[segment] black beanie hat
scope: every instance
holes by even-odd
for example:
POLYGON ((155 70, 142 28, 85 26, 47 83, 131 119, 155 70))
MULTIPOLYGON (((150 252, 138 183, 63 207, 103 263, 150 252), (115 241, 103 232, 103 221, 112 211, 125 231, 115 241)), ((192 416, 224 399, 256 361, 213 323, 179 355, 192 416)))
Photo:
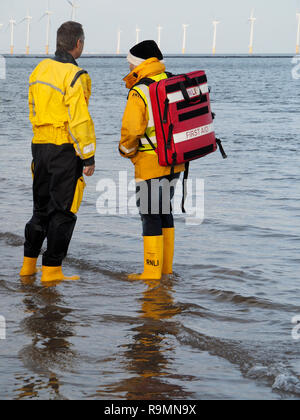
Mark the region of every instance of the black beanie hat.
POLYGON ((164 57, 158 46, 156 42, 152 40, 147 40, 149 41, 144 41, 134 46, 130 51, 127 58, 129 62, 129 63, 133 64, 137 66, 143 62, 144 61, 151 58, 156 58, 160 61, 162 61, 164 57))

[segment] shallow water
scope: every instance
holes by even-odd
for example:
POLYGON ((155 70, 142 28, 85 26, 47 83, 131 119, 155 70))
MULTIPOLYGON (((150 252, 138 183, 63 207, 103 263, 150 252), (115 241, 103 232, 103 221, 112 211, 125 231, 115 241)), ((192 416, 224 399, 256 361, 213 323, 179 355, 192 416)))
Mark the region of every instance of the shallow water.
POLYGON ((292 317, 300 315, 299 254, 300 235, 299 156, 298 150, 300 98, 299 83, 291 78, 291 58, 166 58, 168 70, 177 73, 205 68, 212 90, 213 108, 216 115, 216 131, 223 140, 229 159, 224 162, 218 153, 191 164, 191 179, 205 179, 205 219, 201 225, 188 225, 183 215, 176 215, 177 236, 174 276, 161 282, 128 282, 125 274, 142 268, 141 224, 137 215, 99 215, 96 210, 97 183, 104 178, 111 178, 118 183, 119 171, 128 171, 129 181, 134 176, 131 164, 118 156, 118 146, 120 126, 127 93, 121 80, 128 70, 124 59, 82 59, 79 64, 88 70, 93 80, 91 107, 98 137, 97 172, 89 181, 65 268, 66 273, 82 275, 80 282, 66 283, 47 288, 41 286, 39 276, 24 283, 17 277, 22 257, 23 229, 32 211, 30 161, 31 128, 28 122, 27 85, 29 75, 39 60, 8 58, 7 81, 0 81, 0 260, 0 313, 7 321, 7 340, 0 340, 0 399, 275 399, 300 397, 300 342, 292 339, 292 317))

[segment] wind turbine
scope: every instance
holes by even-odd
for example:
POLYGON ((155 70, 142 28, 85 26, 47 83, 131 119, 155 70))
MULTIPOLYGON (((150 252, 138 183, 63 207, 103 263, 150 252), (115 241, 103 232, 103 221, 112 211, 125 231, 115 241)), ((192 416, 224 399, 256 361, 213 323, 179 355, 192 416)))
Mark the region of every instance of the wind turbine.
POLYGON ((214 30, 213 47, 213 55, 217 54, 216 53, 217 36, 217 28, 218 24, 222 23, 221 22, 216 20, 213 21, 214 30))
POLYGON ((53 11, 52 13, 49 9, 49 0, 48 1, 48 7, 46 11, 42 17, 41 16, 40 21, 45 17, 47 17, 46 35, 46 55, 49 55, 49 50, 50 34, 51 16, 52 14, 53 16, 53 11))
POLYGON ((14 27, 16 24, 16 22, 12 17, 9 22, 11 34, 10 49, 10 54, 13 55, 14 53, 14 27))
POLYGON ((121 34, 122 32, 119 28, 118 32, 118 36, 117 49, 117 55, 121 54, 120 53, 121 41, 121 34))
POLYGON ((161 48, 161 33, 163 28, 160 24, 157 29, 158 29, 158 47, 161 48))
POLYGON ((72 15, 71 20, 74 21, 76 20, 76 9, 80 8, 79 7, 79 5, 78 5, 73 1, 67 0, 67 1, 70 5, 72 8, 72 15))
POLYGON ((251 27, 250 32, 250 37, 249 54, 251 55, 253 54, 253 50, 254 32, 254 25, 257 19, 254 16, 254 10, 252 10, 251 17, 249 19, 251 27))
POLYGON ((297 35, 297 39, 296 54, 299 54, 300 52, 300 13, 297 13, 298 26, 297 35))
POLYGON ((26 45, 26 55, 29 55, 30 45, 30 27, 32 19, 31 15, 30 17, 28 10, 27 12, 27 16, 25 16, 25 18, 18 23, 21 23, 27 20, 27 28, 26 45))
POLYGON ((182 54, 185 54, 186 48, 186 44, 187 32, 187 28, 190 26, 187 24, 183 24, 183 41, 182 54))
POLYGON ((139 44, 139 35, 141 31, 142 30, 138 28, 138 25, 136 28, 136 45, 139 44))

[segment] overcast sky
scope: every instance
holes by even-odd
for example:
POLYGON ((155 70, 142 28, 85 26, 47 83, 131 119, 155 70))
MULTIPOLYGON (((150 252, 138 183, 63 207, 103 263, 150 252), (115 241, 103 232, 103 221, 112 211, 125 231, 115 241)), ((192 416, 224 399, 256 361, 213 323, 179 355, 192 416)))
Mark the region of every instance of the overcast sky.
MULTIPOLYGON (((160 23, 163 27, 161 47, 164 53, 180 53, 182 46, 182 23, 190 24, 187 35, 187 53, 211 53, 213 33, 212 21, 216 18, 221 21, 218 31, 217 53, 247 53, 249 42, 250 28, 248 19, 254 7, 257 20, 255 31, 255 53, 295 53, 297 28, 296 11, 300 9, 300 0, 155 0, 148 1, 126 0, 74 0, 80 7, 77 12, 77 18, 84 26, 86 34, 86 53, 115 53, 117 45, 117 33, 119 26, 122 31, 121 52, 125 53, 135 44, 137 24, 141 30, 140 39, 157 39, 157 27, 160 23)), ((26 15, 27 8, 32 17, 31 42, 31 52, 38 53, 44 52, 46 40, 46 19, 38 21, 47 8, 47 0, 0 0, 0 23, 4 24, 0 34, 0 52, 8 52, 10 43, 10 30, 6 27, 11 16, 18 22, 26 15)), ((66 0, 50 0, 50 10, 54 12, 52 19, 50 50, 51 54, 55 49, 55 36, 56 30, 61 23, 71 18, 71 9, 66 0)), ((21 53, 25 52, 26 24, 22 23, 15 28, 15 53, 21 53)))

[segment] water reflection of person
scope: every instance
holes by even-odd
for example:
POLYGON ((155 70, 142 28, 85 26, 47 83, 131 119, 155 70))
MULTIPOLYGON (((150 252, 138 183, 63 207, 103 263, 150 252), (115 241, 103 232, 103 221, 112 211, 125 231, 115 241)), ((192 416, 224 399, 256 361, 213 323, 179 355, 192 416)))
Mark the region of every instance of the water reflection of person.
POLYGON ((175 385, 166 379, 171 376, 173 380, 176 376, 169 366, 173 355, 174 350, 173 339, 177 334, 178 330, 176 322, 169 321, 174 317, 181 312, 180 308, 174 304, 172 293, 172 279, 166 278, 162 280, 144 280, 147 287, 141 299, 141 307, 139 320, 141 324, 133 329, 134 334, 134 342, 130 344, 125 352, 126 360, 126 368, 131 377, 123 381, 116 386, 109 388, 114 394, 122 398, 126 394, 126 399, 131 400, 169 399, 184 398, 188 397, 188 393, 179 385, 175 385))
POLYGON ((25 306, 24 316, 26 316, 21 323, 20 328, 24 333, 32 338, 32 343, 26 346, 19 352, 19 356, 26 370, 30 372, 28 375, 19 374, 16 378, 18 386, 17 391, 18 395, 17 399, 42 398, 50 399, 55 398, 62 399, 63 397, 60 392, 60 381, 57 372, 66 370, 66 368, 71 367, 76 356, 67 338, 74 336, 73 324, 65 318, 71 313, 71 309, 65 307, 61 296, 56 288, 52 287, 42 288, 34 285, 34 278, 29 279, 22 281, 22 290, 25 295, 23 302, 25 306))

